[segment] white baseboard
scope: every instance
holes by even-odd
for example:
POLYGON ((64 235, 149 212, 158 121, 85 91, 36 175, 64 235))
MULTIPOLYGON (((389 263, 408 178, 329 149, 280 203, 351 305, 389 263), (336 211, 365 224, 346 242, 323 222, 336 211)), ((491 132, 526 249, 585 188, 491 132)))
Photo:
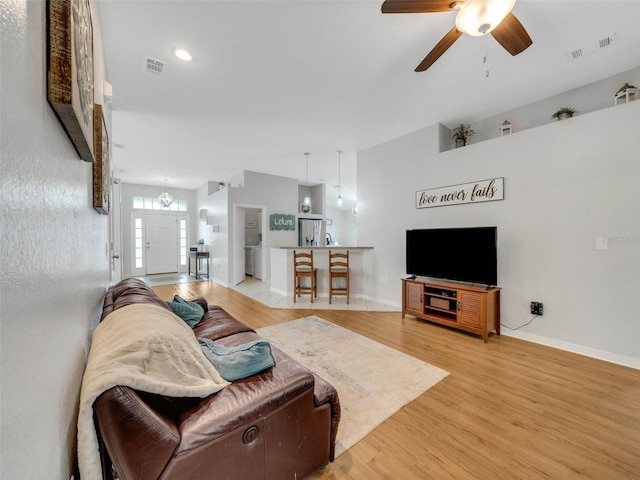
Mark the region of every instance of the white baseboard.
POLYGON ((280 289, 275 289, 277 288, 270 287, 270 292, 280 295, 285 296, 287 296, 287 292, 280 289))
POLYGON ((597 349, 555 339, 529 333, 505 329, 501 329, 501 335, 509 336, 536 343, 594 358, 640 370, 640 359, 632 357, 617 354, 597 349))
POLYGON ((222 280, 215 277, 211 277, 210 280, 224 287, 231 288, 229 284, 226 282, 222 280))
POLYGON ((400 309, 402 308, 402 304, 399 302, 394 301, 387 299, 380 299, 379 297, 375 297, 368 295, 362 295, 361 298, 379 303, 380 303, 394 307, 400 309))

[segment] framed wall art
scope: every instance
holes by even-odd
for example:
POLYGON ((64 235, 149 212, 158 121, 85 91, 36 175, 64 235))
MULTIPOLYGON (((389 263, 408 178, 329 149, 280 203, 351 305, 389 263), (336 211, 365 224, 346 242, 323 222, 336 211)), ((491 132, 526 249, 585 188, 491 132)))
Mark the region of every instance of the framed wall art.
POLYGON ((94 120, 93 118, 94 132, 93 136, 95 160, 93 164, 93 206, 96 211, 107 216, 110 212, 111 194, 111 166, 108 133, 102 110, 102 105, 95 104, 93 110, 94 120))
POLYGON ((452 205, 487 202, 500 200, 504 200, 504 177, 497 177, 489 179, 468 183, 417 191, 415 196, 416 208, 425 208, 452 205))
POLYGON ((94 70, 93 59, 93 32, 89 0, 47 0, 47 98, 73 144, 81 159, 90 162, 94 162, 93 137, 94 70))

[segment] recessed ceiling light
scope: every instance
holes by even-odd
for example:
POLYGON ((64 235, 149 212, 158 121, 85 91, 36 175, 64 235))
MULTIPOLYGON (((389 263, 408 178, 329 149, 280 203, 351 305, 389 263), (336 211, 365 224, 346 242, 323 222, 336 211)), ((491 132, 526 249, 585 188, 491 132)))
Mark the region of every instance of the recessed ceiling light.
POLYGON ((187 51, 183 49, 176 49, 174 52, 175 56, 184 61, 191 61, 192 59, 192 55, 187 51))

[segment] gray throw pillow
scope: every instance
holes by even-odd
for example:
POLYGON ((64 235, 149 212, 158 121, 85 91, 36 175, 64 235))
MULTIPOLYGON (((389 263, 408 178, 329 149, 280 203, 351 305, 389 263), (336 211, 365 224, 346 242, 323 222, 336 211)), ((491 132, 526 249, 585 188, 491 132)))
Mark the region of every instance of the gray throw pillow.
POLYGON ((221 376, 228 381, 235 381, 253 375, 273 366, 275 362, 270 345, 266 340, 258 340, 242 345, 231 347, 224 346, 206 338, 198 338, 203 352, 221 376))
POLYGON ((175 295, 172 302, 166 302, 173 312, 181 318, 193 329, 202 319, 204 315, 204 310, 202 306, 196 303, 187 301, 183 299, 178 295, 175 295))

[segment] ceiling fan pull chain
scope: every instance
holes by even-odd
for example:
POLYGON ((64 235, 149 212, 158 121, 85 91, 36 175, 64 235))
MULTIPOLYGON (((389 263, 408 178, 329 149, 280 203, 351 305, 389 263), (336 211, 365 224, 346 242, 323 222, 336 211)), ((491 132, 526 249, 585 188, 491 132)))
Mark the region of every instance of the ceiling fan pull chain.
POLYGON ((488 78, 489 76, 489 59, 488 46, 485 40, 485 54, 483 58, 483 62, 485 65, 485 77, 488 78))

